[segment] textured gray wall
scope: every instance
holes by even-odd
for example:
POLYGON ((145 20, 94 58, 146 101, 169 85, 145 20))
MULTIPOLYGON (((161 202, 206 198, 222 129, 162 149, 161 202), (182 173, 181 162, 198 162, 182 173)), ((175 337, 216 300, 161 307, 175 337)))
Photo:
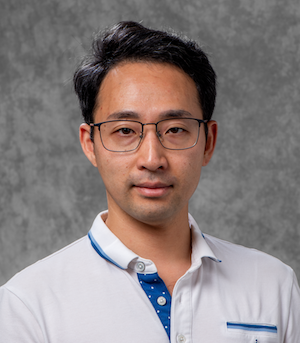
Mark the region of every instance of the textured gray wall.
POLYGON ((219 122, 219 137, 216 151, 210 165, 204 169, 200 185, 191 202, 190 211, 196 217, 203 231, 228 240, 259 249, 276 256, 293 267, 300 279, 300 209, 299 172, 300 150, 299 88, 300 40, 300 6, 298 0, 281 1, 250 0, 147 0, 100 0, 96 1, 62 0, 0 0, 0 112, 0 192, 0 284, 28 265, 86 234, 96 214, 107 207, 103 184, 96 169, 91 166, 81 151, 78 139, 78 129, 81 119, 77 101, 72 89, 72 75, 78 62, 89 47, 94 32, 121 20, 137 20, 156 28, 171 27, 201 42, 210 56, 219 78, 218 97, 215 119, 219 122))

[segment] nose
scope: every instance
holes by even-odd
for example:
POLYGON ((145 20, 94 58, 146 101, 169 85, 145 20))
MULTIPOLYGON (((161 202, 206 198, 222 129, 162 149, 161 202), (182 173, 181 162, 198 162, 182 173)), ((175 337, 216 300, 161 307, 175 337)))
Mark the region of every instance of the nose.
POLYGON ((166 150, 161 144, 158 137, 156 130, 155 125, 148 125, 144 127, 143 138, 141 142, 140 146, 137 152, 138 154, 138 169, 146 169, 150 171, 155 171, 159 169, 163 169, 167 168, 168 163, 167 162, 166 154, 166 150))

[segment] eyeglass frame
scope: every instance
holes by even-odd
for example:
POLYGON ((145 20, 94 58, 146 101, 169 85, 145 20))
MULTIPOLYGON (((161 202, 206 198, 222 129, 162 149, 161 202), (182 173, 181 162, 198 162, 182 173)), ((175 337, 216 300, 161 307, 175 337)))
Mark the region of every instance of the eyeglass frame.
POLYGON ((126 120, 119 119, 111 120, 98 123, 91 123, 87 124, 91 127, 90 138, 93 142, 94 141, 93 136, 93 129, 94 127, 98 127, 99 132, 101 141, 102 144, 105 149, 112 152, 131 152, 137 150, 141 143, 144 137, 144 132, 143 130, 145 125, 155 125, 156 127, 156 134, 159 141, 163 147, 164 148, 170 150, 185 150, 189 149, 193 147, 197 144, 199 137, 200 130, 201 124, 202 123, 204 124, 205 134, 206 139, 207 141, 208 130, 207 123, 211 120, 204 120, 196 118, 185 117, 183 118, 178 118, 181 119, 189 119, 196 120, 198 123, 198 133, 196 141, 193 145, 187 148, 177 149, 168 148, 164 146, 160 139, 159 133, 157 130, 157 126, 160 122, 170 120, 179 119, 177 118, 171 118, 163 119, 155 123, 143 123, 139 121, 135 120, 130 120, 124 119, 126 120), (134 149, 121 151, 111 150, 106 147, 103 142, 101 133, 100 128, 102 124, 113 122, 117 122, 118 121, 126 121, 138 123, 142 125, 142 129, 140 139, 138 144, 134 149))

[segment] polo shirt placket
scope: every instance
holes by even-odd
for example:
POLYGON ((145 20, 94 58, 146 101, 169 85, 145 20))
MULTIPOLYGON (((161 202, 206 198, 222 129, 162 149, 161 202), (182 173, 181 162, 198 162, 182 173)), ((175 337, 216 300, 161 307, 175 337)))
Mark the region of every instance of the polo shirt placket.
POLYGON ((170 333, 171 301, 171 296, 169 292, 162 279, 158 275, 158 273, 146 274, 138 273, 138 277, 140 284, 154 308, 167 334, 170 340, 170 333))

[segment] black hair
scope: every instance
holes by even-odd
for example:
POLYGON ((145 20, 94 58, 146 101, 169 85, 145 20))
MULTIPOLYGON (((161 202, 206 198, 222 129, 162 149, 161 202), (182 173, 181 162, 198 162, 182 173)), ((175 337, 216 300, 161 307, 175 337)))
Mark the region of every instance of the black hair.
POLYGON ((102 82, 110 69, 123 62, 154 62, 167 63, 177 66, 193 79, 196 85, 199 97, 199 101, 203 112, 203 120, 210 120, 212 116, 215 105, 216 91, 216 75, 206 55, 200 47, 193 41, 181 38, 177 34, 147 28, 138 23, 130 21, 124 21, 117 24, 110 29, 99 35, 95 39, 92 46, 92 53, 86 56, 77 70, 74 75, 74 85, 75 91, 79 99, 81 109, 84 120, 88 124, 93 122, 93 114, 96 104, 97 96, 102 82))

